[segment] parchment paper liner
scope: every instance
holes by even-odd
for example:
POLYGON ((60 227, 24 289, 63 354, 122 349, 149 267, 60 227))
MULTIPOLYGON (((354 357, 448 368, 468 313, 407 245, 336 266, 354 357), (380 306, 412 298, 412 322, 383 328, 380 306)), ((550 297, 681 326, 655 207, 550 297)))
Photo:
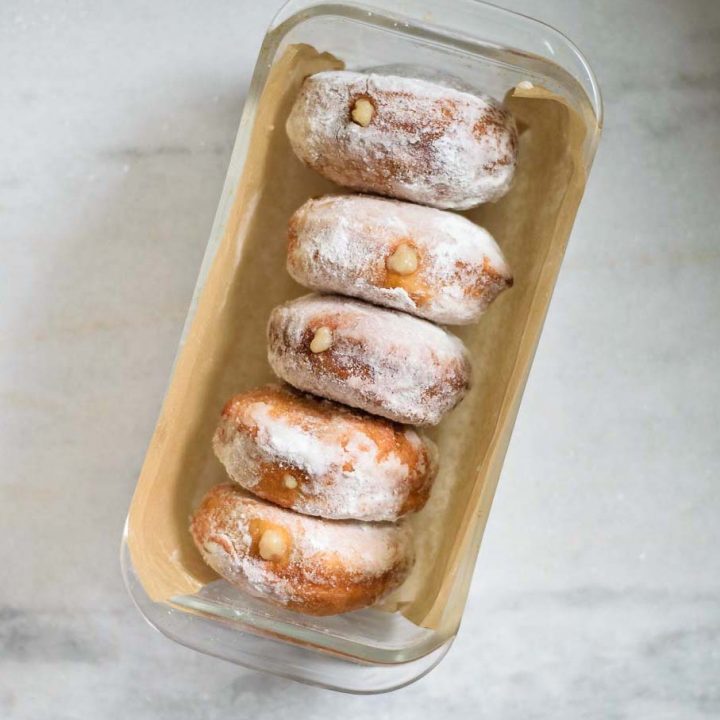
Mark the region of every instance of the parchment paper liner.
MULTIPOLYGON (((130 508, 128 542, 135 571, 149 597, 157 602, 193 592, 218 577, 204 564, 188 533, 188 517, 207 488, 226 479, 224 470, 212 453, 211 440, 221 407, 232 394, 274 379, 266 361, 265 328, 270 310, 279 303, 307 292, 291 280, 285 269, 287 219, 307 198, 343 190, 305 167, 294 157, 284 132, 284 122, 303 77, 321 70, 342 67, 341 62, 306 45, 290 46, 273 67, 259 101, 244 168, 222 227, 222 237, 184 341, 130 508)), ((477 553, 532 360, 586 178, 582 152, 585 129, 582 118, 564 99, 541 88, 511 91, 506 100, 521 127, 520 162, 512 189, 503 200, 463 213, 495 235, 513 269, 516 284, 493 304, 479 324, 456 330, 470 349, 474 366, 474 389, 433 433, 441 452, 441 472, 427 508, 410 520, 417 528, 418 562, 409 580, 381 606, 383 610, 398 611, 417 624, 450 635, 459 624, 477 553)))

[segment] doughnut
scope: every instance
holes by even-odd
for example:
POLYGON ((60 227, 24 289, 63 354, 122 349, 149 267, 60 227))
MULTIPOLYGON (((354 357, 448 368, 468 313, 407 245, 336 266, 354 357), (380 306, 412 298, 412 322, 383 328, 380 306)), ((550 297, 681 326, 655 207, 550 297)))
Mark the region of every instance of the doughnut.
POLYGON ((293 150, 301 161, 330 180, 352 189, 384 195, 445 209, 465 209, 502 197, 509 189, 517 162, 517 132, 511 115, 494 99, 419 79, 344 71, 327 71, 310 76, 304 82, 286 122, 286 131, 293 150))
POLYGON ((311 615, 331 615, 359 609, 373 604, 404 581, 413 564, 412 537, 408 527, 402 524, 335 521, 302 515, 246 495, 237 485, 226 483, 212 488, 206 495, 191 519, 190 530, 195 543, 205 562, 228 582, 251 594, 260 595, 273 604, 311 615))
POLYGON ((468 354, 462 342, 445 330, 425 320, 339 296, 311 294, 278 306, 271 313, 268 325, 268 360, 275 374, 296 388, 402 423, 433 426, 461 400, 469 387, 471 370, 468 354))
POLYGON ((269 385, 234 396, 224 407, 213 441, 215 453, 225 467, 231 479, 252 493, 276 504, 303 513, 331 519, 355 519, 369 521, 393 521, 424 506, 437 470, 437 451, 433 443, 414 430, 286 387, 269 385))
POLYGON ((309 200, 294 213, 289 223, 287 267, 290 274, 297 282, 313 290, 342 293, 444 324, 466 324, 475 322, 501 291, 512 285, 512 274, 499 248, 489 233, 465 218, 450 212, 366 195, 345 195, 309 200))

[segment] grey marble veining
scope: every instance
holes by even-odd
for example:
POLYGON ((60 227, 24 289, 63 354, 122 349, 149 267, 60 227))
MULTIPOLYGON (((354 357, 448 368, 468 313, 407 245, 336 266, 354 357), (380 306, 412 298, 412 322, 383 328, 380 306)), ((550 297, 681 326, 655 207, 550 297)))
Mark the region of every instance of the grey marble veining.
POLYGON ((132 606, 119 577, 118 547, 124 516, 160 402, 219 194, 255 55, 277 3, 24 2, 8 0, 0 5, 0 558, 0 717, 7 720, 101 718, 284 718, 309 717, 565 719, 699 720, 720 717, 720 453, 718 449, 720 340, 720 203, 720 5, 715 0, 594 2, 507 0, 507 5, 558 26, 579 44, 597 72, 606 102, 605 131, 539 348, 484 541, 461 633, 443 664, 417 684, 384 697, 345 697, 248 671, 180 647, 149 629, 132 606))

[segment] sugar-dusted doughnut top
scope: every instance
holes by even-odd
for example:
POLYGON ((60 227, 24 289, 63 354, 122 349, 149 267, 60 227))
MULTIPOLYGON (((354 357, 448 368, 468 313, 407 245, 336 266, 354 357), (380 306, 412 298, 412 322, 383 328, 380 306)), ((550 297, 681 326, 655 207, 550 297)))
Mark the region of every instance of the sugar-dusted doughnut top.
POLYGON ((471 367, 466 349, 458 338, 428 321, 339 296, 311 294, 279 306, 272 311, 268 325, 268 356, 271 367, 277 375, 295 387, 402 423, 434 425, 462 399, 470 384, 471 367), (324 339, 321 350, 316 349, 314 342, 321 333, 324 339))
POLYGON ((305 80, 288 118, 286 128, 293 150, 302 161, 329 179, 349 188, 394 197, 440 208, 465 209, 502 197, 509 189, 517 162, 517 134, 513 118, 496 100, 418 79, 343 71, 327 71, 310 76, 305 80))
POLYGON ((269 385, 236 395, 225 405, 213 442, 215 451, 233 480, 251 492, 272 502, 304 513, 332 519, 356 519, 368 521, 389 521, 422 508, 426 501, 437 469, 437 451, 433 443, 415 430, 311 395, 300 393, 286 386, 269 385))
POLYGON ((412 567, 413 557, 412 537, 407 526, 401 524, 334 521, 302 515, 248 496, 236 485, 228 483, 211 488, 193 515, 190 530, 196 545, 207 564, 227 580, 243 589, 263 596, 272 602, 307 614, 326 615, 350 611, 371 605, 403 581, 412 567))
POLYGON ((487 231, 455 213, 368 195, 337 195, 308 201, 294 213, 289 223, 288 271, 297 282, 313 290, 341 293, 400 310, 443 324, 465 324, 474 322, 501 291, 513 283, 510 269, 494 239, 487 231))

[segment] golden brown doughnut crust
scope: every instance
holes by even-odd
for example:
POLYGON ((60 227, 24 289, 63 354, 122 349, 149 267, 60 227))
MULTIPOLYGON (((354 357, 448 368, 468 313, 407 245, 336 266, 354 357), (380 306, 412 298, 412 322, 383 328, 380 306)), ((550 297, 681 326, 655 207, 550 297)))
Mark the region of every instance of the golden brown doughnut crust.
POLYGON ((286 128, 293 150, 303 162, 332 181, 352 189, 388 196, 445 209, 465 209, 502 197, 509 189, 517 162, 517 133, 513 119, 500 103, 491 98, 446 87, 419 79, 343 71, 328 71, 313 75, 305 80, 287 121, 286 128), (352 114, 359 100, 368 103, 369 114, 362 123, 352 114))
POLYGON ((437 469, 437 450, 431 441, 413 429, 294 390, 286 386, 269 385, 236 395, 225 405, 213 442, 215 452, 233 480, 252 493, 276 504, 300 512, 332 519, 355 519, 369 521, 393 521, 404 515, 421 509, 427 500, 437 469))
POLYGON ((249 592, 261 595, 274 604, 311 615, 330 615, 352 611, 371 605, 404 581, 413 564, 412 540, 407 526, 387 523, 376 524, 347 521, 333 521, 301 515, 248 496, 234 484, 228 483, 214 487, 209 491, 192 517, 190 530, 196 545, 207 564, 228 581, 249 592), (276 553, 268 560, 262 556, 264 538, 269 531, 274 536, 276 553))
POLYGON ((289 222, 287 269, 297 282, 313 290, 357 297, 372 303, 400 310, 441 324, 468 324, 476 321, 500 292, 512 285, 512 273, 498 246, 488 232, 456 213, 368 195, 333 195, 309 200, 294 213, 289 222), (416 261, 415 266, 400 274, 391 264, 399 249, 416 261))
POLYGON ((268 325, 268 357, 271 367, 278 376, 298 389, 331 399, 401 423, 433 426, 462 399, 470 384, 471 368, 467 351, 459 339, 436 325, 409 315, 338 296, 313 294, 302 297, 279 306, 272 311, 268 325), (312 346, 321 332, 330 340, 329 346, 319 353, 312 346))

